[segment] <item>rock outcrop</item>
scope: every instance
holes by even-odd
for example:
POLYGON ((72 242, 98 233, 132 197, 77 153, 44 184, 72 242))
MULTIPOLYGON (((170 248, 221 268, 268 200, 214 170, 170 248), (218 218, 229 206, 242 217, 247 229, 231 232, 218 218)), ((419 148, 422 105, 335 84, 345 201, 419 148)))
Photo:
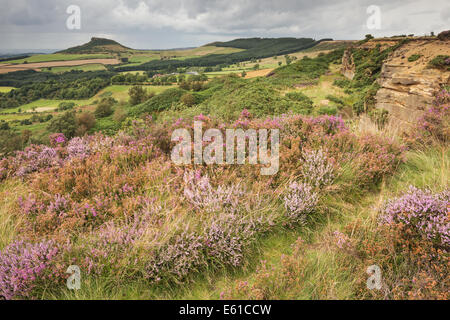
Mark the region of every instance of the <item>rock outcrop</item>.
POLYGON ((381 73, 378 82, 381 87, 378 91, 375 97, 376 101, 375 107, 384 109, 388 111, 390 116, 402 121, 411 123, 417 120, 432 103, 435 95, 443 85, 448 85, 450 80, 450 71, 429 68, 428 62, 437 55, 450 53, 450 41, 428 40, 422 41, 412 41, 397 49, 383 64, 381 73), (419 56, 418 60, 412 61, 407 59, 413 55, 419 56))
POLYGON ((344 52, 342 60, 342 65, 341 72, 343 75, 349 79, 353 79, 353 78, 355 74, 355 65, 352 54, 350 49, 348 49, 344 51, 344 52))
MULTIPOLYGON (((377 81, 380 87, 375 97, 375 107, 387 110, 390 116, 401 121, 410 123, 416 121, 432 103, 435 95, 443 85, 450 85, 450 72, 444 69, 438 69, 430 68, 429 62, 438 55, 450 55, 450 41, 445 35, 441 35, 440 40, 435 37, 410 38, 408 42, 392 52, 383 63, 381 72, 377 81)), ((369 50, 377 46, 383 50, 396 44, 403 39, 374 39, 360 45, 355 49, 369 50)), ((351 52, 348 48, 343 55, 341 72, 346 78, 353 79, 356 67, 351 52)))

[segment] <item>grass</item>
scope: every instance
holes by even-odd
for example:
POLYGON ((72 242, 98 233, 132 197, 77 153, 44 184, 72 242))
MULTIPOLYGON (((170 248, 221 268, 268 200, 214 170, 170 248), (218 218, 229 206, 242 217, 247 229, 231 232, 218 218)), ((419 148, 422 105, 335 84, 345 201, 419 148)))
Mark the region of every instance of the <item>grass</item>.
POLYGON ((12 87, 1 87, 0 85, 0 93, 7 93, 16 88, 12 87))
POLYGON ((25 62, 30 63, 46 62, 55 61, 66 61, 75 60, 103 58, 112 58, 112 56, 108 54, 43 54, 41 55, 34 55, 24 59, 13 60, 9 61, 0 62, 0 63, 15 64, 21 64, 25 62))
POLYGON ((17 200, 19 196, 24 196, 26 192, 25 186, 18 180, 12 180, 5 183, 0 184, 0 250, 2 250, 7 244, 11 242, 16 235, 19 234, 18 226, 19 222, 19 218, 17 215, 13 215, 16 209, 17 200))
MULTIPOLYGON (((101 98, 102 95, 106 95, 108 91, 109 92, 111 93, 111 97, 119 101, 127 101, 128 99, 128 90, 132 87, 134 86, 130 85, 112 85, 107 87, 102 90, 93 98, 91 99, 97 99, 101 98)), ((158 94, 174 86, 144 86, 147 90, 149 92, 153 92, 154 94, 158 94)))
POLYGON ((78 66, 56 67, 46 68, 40 69, 45 72, 59 73, 68 72, 73 70, 90 71, 106 70, 105 66, 102 64, 87 64, 78 66))

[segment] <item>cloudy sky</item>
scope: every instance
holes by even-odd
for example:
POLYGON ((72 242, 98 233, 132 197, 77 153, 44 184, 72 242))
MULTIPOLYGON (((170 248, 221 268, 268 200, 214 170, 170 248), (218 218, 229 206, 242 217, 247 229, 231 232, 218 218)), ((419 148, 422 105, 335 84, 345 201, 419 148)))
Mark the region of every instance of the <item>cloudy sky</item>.
POLYGON ((93 36, 112 38, 129 47, 143 49, 192 47, 218 40, 229 40, 240 37, 278 37, 282 36, 345 39, 361 39, 367 33, 379 36, 413 33, 419 35, 450 29, 450 2, 446 0, 311 0, 148 0, 0 0, 2 10, 0 12, 0 51, 6 52, 10 49, 61 49, 87 42, 93 36), (77 5, 81 11, 81 25, 79 30, 71 30, 67 28, 66 23, 69 16, 66 9, 71 5, 77 5), (367 20, 374 21, 374 11, 367 12, 368 7, 374 5, 380 8, 380 29, 368 29, 367 20))

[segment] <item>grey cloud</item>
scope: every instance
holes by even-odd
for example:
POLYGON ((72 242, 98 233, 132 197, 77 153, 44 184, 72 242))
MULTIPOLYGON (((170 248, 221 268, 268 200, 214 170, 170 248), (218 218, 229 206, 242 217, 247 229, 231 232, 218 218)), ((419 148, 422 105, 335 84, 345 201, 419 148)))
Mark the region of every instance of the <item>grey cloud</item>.
POLYGON ((48 47, 64 47, 77 44, 81 38, 87 41, 91 35, 108 35, 132 47, 149 48, 163 48, 201 45, 212 40, 256 36, 284 36, 347 39, 359 39, 367 33, 378 35, 392 35, 392 33, 426 33, 431 28, 444 29, 450 16, 450 7, 445 0, 435 0, 432 5, 426 0, 405 1, 401 0, 337 0, 333 1, 319 0, 280 0, 276 1, 262 0, 68 0, 6 0, 7 4, 0 14, 0 26, 4 31, 0 31, 0 49, 9 46, 15 34, 21 34, 20 39, 26 39, 26 34, 30 33, 30 43, 40 44, 48 47), (82 11, 82 31, 72 31, 65 29, 66 9, 69 4, 78 4, 82 11), (380 6, 382 14, 382 29, 370 31, 365 26, 367 17, 366 8, 373 4, 380 6), (46 34, 42 41, 38 41, 42 34, 46 34))

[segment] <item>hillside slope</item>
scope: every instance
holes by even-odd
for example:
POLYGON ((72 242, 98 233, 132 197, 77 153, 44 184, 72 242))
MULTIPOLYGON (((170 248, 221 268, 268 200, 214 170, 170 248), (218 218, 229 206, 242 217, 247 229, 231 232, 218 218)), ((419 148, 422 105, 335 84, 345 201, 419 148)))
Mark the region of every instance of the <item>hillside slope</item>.
POLYGON ((94 53, 117 52, 127 52, 133 49, 128 48, 113 40, 101 38, 92 37, 90 41, 82 45, 69 48, 65 50, 60 51, 57 53, 74 54, 88 54, 94 53))

